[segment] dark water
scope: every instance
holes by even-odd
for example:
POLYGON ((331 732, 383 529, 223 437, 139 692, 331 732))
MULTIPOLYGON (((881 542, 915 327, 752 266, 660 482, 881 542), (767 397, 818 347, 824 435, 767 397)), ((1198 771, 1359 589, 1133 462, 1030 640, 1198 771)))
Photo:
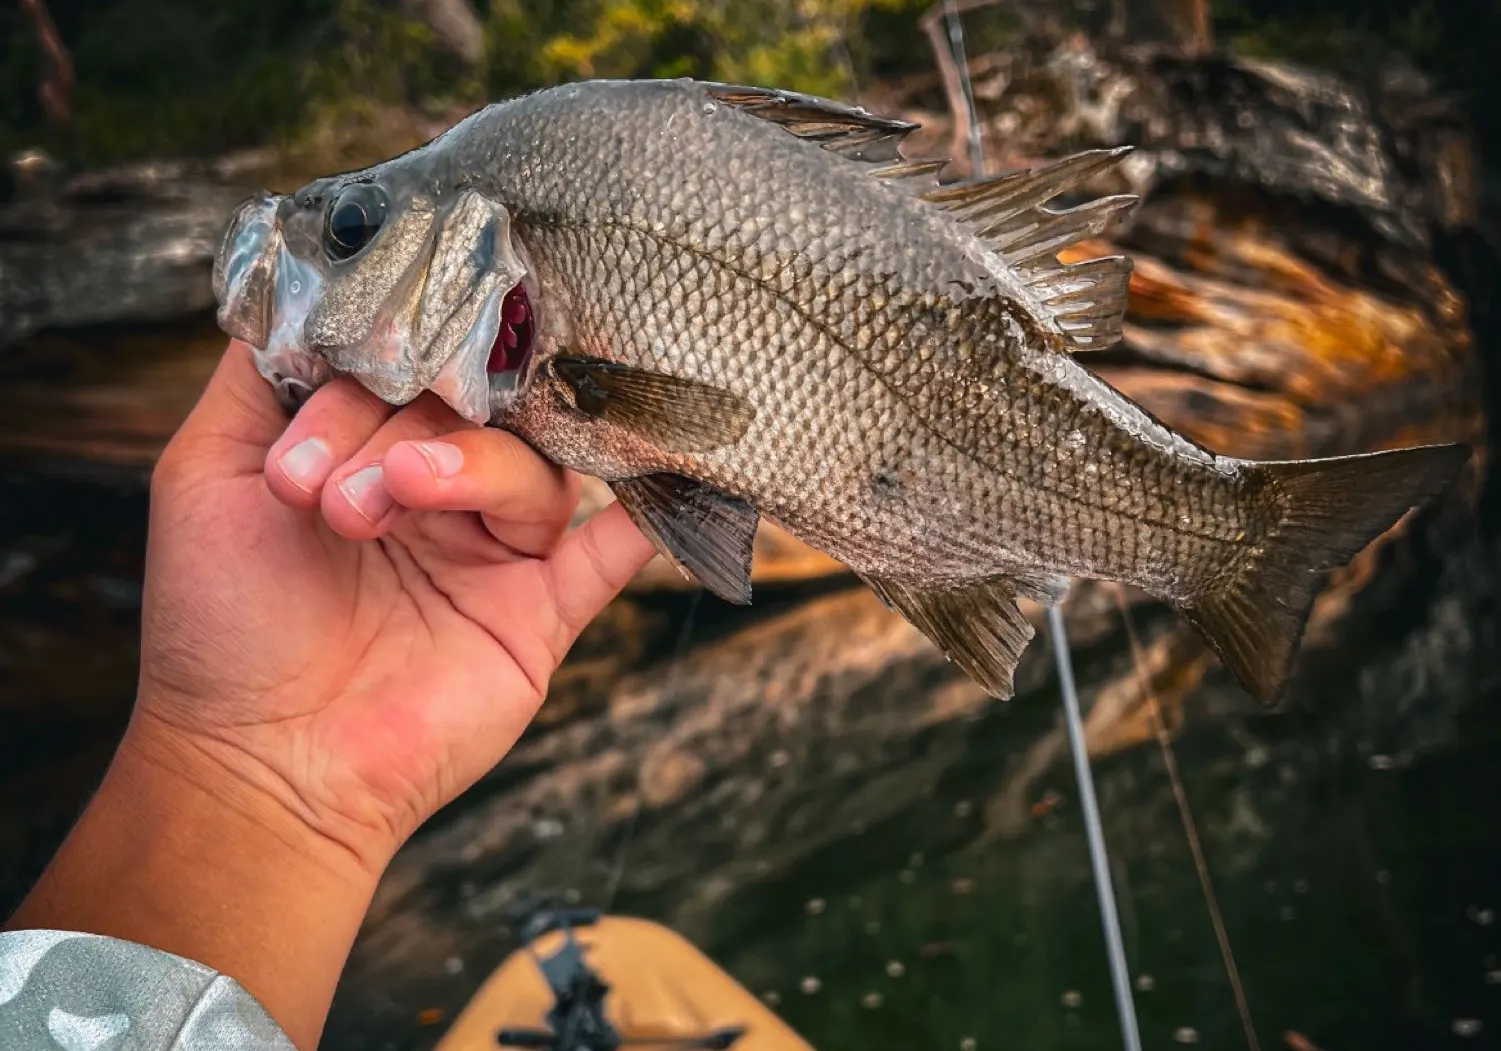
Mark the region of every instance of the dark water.
MULTIPOLYGON (((1301 1033, 1321 1048, 1501 1047, 1501 854, 1494 811, 1501 747, 1491 694, 1459 718, 1454 744, 1415 758, 1355 755, 1330 734, 1280 742, 1278 728, 1223 725, 1192 732, 1174 746, 1261 1047, 1285 1046, 1284 1032, 1301 1033)), ((785 1018, 817 1046, 891 1048, 910 1046, 1089 1048, 1120 1046, 1082 823, 1066 764, 1055 764, 1038 786, 1064 801, 1013 841, 989 845, 972 837, 994 764, 1015 739, 997 725, 976 731, 972 768, 944 781, 922 809, 896 826, 868 829, 734 906, 741 922, 714 945, 719 960, 753 989, 773 993, 785 1018)), ((1144 1045, 1246 1046, 1239 1014, 1160 755, 1148 747, 1103 764, 1097 772, 1144 1045)))
MULTIPOLYGON (((1191 696, 1174 750, 1261 1048, 1382 1049, 1501 1048, 1501 679, 1495 599, 1501 548, 1447 522, 1416 538, 1407 559, 1425 568, 1387 574, 1368 590, 1340 648, 1314 662, 1310 705, 1287 715, 1254 715, 1218 674, 1191 696)), ((736 883, 692 932, 701 946, 819 1048, 1116 1048, 1120 1043, 1077 795, 1066 750, 1034 763, 1038 743, 1061 734, 1057 697, 1046 690, 982 715, 887 741, 882 778, 923 770, 918 788, 871 820, 856 816, 806 851, 784 850, 752 879, 736 883)), ((145 504, 140 488, 9 474, 0 511, 0 908, 9 908, 45 861, 105 764, 132 696, 145 504)), ((1105 759, 1095 769, 1145 1046, 1248 1046, 1161 752, 1152 743, 1105 759)), ((370 993, 357 970, 341 990, 326 1048, 429 1048, 442 1030, 418 1019, 434 1003, 454 1011, 510 943, 482 931, 464 976, 410 973, 409 982, 370 993)), ((626 880, 615 909, 674 922, 682 899, 727 865, 721 840, 688 835, 663 846, 645 825, 626 834, 559 845, 564 856, 599 853, 639 873, 673 852, 679 877, 626 880)), ((686 627, 691 648, 802 600, 784 595, 738 622, 680 598, 663 601, 669 623, 643 657, 663 664, 686 627)), ((1079 654, 1087 706, 1092 684, 1127 661, 1119 640, 1079 654)), ((814 762, 787 769, 811 800, 829 790, 814 762)), ((651 820, 672 827, 671 810, 651 820)))

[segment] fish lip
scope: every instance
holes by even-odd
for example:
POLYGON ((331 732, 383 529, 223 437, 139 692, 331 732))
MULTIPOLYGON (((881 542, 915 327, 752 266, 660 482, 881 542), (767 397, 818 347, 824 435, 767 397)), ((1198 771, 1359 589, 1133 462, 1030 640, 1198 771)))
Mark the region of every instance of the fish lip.
POLYGON ((225 333, 255 348, 264 348, 273 321, 274 303, 274 271, 281 239, 278 215, 282 197, 262 190, 240 202, 226 224, 213 263, 211 282, 217 304, 216 321, 225 333))

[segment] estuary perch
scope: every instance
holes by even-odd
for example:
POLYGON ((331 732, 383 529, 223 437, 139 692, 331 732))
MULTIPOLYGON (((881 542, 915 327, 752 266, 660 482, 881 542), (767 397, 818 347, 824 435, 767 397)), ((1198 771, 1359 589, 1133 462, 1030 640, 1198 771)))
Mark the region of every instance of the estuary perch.
POLYGON ((602 478, 659 550, 725 600, 749 602, 752 541, 761 515, 848 566, 993 696, 1010 697, 1015 665, 1034 632, 1014 600, 1058 601, 1071 575, 1130 583, 1170 603, 1197 628, 1257 701, 1280 698, 1322 572, 1346 562, 1411 508, 1439 494, 1470 456, 1467 446, 1432 446, 1321 460, 1263 463, 1216 455, 1166 428, 1071 357, 1118 342, 1131 265, 1123 256, 1060 265, 1058 250, 1099 233, 1136 200, 1112 195, 1059 211, 1045 206, 1115 162, 1126 150, 1086 151, 1041 168, 950 186, 936 179, 943 162, 904 159, 898 146, 915 125, 789 92, 679 80, 578 82, 485 107, 422 147, 364 170, 320 179, 287 196, 257 195, 232 218, 213 274, 222 328, 255 348, 258 367, 289 411, 334 375, 348 375, 394 406, 431 391, 467 420, 511 430, 555 463, 602 478))

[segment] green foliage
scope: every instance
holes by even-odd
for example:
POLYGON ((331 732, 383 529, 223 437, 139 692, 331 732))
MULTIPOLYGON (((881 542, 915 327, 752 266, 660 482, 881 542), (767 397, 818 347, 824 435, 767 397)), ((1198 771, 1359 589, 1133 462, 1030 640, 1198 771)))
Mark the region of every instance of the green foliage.
MULTIPOLYGON (((47 0, 76 68, 73 126, 64 131, 49 127, 36 96, 45 68, 32 27, 18 5, 0 3, 0 151, 39 145, 78 163, 92 164, 139 156, 214 153, 237 147, 322 141, 335 129, 382 128, 392 112, 434 106, 447 111, 582 77, 697 77, 784 87, 848 99, 876 77, 932 68, 928 45, 915 23, 932 0, 472 0, 484 21, 486 59, 478 70, 450 58, 397 0, 47 0)), ((1214 0, 1218 38, 1240 49, 1348 71, 1395 47, 1446 84, 1467 92, 1483 127, 1497 123, 1501 70, 1489 50, 1501 27, 1501 0, 1463 9, 1454 0, 1214 0)), ((1011 27, 1004 7, 967 15, 965 31, 974 52, 1002 45, 1011 27)))
MULTIPOLYGON (((848 94, 854 83, 871 74, 871 61, 889 58, 886 54, 872 56, 863 45, 869 20, 895 16, 904 19, 907 32, 894 51, 905 51, 917 15, 928 6, 927 0, 497 0, 491 6, 487 39, 490 62, 489 86, 496 95, 588 77, 697 77, 783 87, 835 96, 848 94)), ((884 38, 896 44, 894 33, 884 38)))

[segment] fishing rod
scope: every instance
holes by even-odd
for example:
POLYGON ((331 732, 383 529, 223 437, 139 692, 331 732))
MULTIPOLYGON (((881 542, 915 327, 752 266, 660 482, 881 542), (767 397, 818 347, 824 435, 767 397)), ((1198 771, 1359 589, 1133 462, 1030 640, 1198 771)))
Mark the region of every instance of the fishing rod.
MULTIPOLYGON (((1104 834, 1095 793, 1069 647, 1060 601, 1047 609, 1065 715, 1103 930, 1106 942, 1120 1028, 1126 1051, 1141 1051, 1141 1042, 1104 834)), ((944 0, 949 38, 967 109, 969 141, 974 179, 985 175, 984 153, 981 144, 981 125, 974 99, 958 3, 953 0, 944 0)))
POLYGON ((1105 937, 1120 1026, 1127 1051, 1141 1051, 1140 1037, 1105 840, 1095 793, 1061 602, 1048 608, 1048 614, 1072 754, 1090 854, 1098 903, 1105 937))

